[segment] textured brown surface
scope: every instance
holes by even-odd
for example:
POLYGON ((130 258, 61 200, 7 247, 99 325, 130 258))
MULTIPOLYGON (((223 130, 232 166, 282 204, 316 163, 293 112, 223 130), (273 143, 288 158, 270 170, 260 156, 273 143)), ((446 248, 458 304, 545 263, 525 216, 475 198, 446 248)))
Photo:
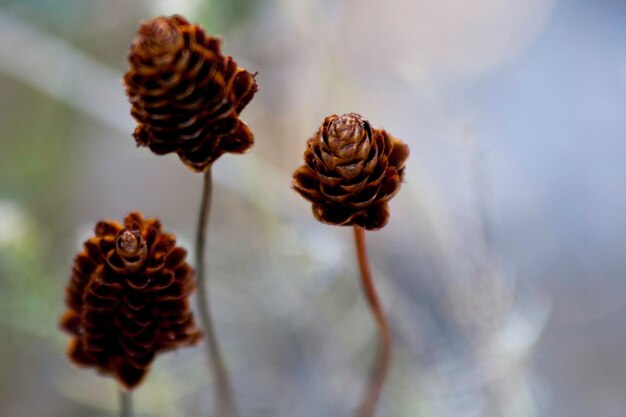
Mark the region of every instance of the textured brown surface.
POLYGON ((85 242, 83 251, 75 258, 72 275, 66 291, 66 302, 68 309, 61 319, 61 327, 73 336, 68 348, 68 356, 77 365, 97 368, 101 373, 113 376, 126 388, 134 388, 140 383, 158 352, 194 344, 202 337, 195 325, 189 306, 189 296, 194 288, 193 270, 185 261, 186 251, 176 245, 175 236, 163 232, 157 219, 144 220, 140 213, 134 212, 126 217, 123 226, 113 221, 101 221, 96 225, 95 236, 85 242))
POLYGON ((370 123, 357 114, 351 113, 340 116, 334 115, 327 117, 315 135, 307 141, 307 148, 304 154, 305 164, 295 171, 292 182, 293 188, 305 198, 313 203, 313 214, 319 221, 336 225, 357 225, 369 230, 379 229, 387 223, 389 215, 387 203, 398 191, 404 176, 404 167, 409 154, 408 146, 381 129, 371 128, 370 123))
POLYGON ((239 119, 239 114, 252 98, 258 89, 254 75, 239 67, 232 57, 223 55, 220 50, 220 40, 207 34, 200 26, 191 24, 181 16, 176 15, 169 17, 159 17, 142 23, 128 54, 129 69, 124 78, 127 94, 132 106, 131 113, 138 123, 134 133, 135 140, 139 146, 147 146, 158 155, 176 152, 188 167, 198 172, 206 171, 216 159, 224 153, 243 153, 253 145, 253 134, 245 123, 239 119))

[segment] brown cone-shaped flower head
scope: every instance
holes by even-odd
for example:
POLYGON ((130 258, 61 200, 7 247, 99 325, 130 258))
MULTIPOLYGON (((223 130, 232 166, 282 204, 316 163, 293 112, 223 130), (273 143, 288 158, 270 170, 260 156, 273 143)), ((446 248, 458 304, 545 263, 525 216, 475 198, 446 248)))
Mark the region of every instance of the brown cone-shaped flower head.
POLYGON ((313 214, 321 222, 337 225, 356 225, 369 230, 379 229, 387 223, 389 215, 388 202, 398 191, 404 176, 405 163, 409 154, 408 146, 385 131, 372 128, 367 120, 357 114, 351 113, 340 116, 334 115, 327 117, 315 135, 307 141, 307 148, 304 154, 305 164, 295 171, 292 183, 293 188, 305 198, 313 203, 313 214))
POLYGON ((142 23, 128 53, 129 69, 124 78, 127 95, 132 106, 131 113, 138 123, 134 133, 135 140, 139 146, 146 146, 159 155, 176 152, 184 163, 196 172, 206 171, 216 159, 224 153, 243 153, 253 145, 253 134, 245 123, 239 119, 239 114, 252 98, 258 89, 254 75, 242 68, 229 56, 224 56, 220 50, 220 40, 207 34, 200 26, 191 24, 181 16, 176 15, 169 17, 162 16, 142 23))
POLYGON ((156 354, 163 351, 194 344, 200 340, 201 334, 195 326, 189 303, 189 295, 194 289, 193 270, 185 260, 186 250, 177 246, 174 234, 163 233, 159 220, 153 219, 145 220, 139 212, 128 214, 123 225, 113 221, 101 221, 96 225, 95 235, 85 242, 83 251, 75 258, 71 279, 66 290, 66 303, 68 308, 61 320, 61 327, 73 336, 68 349, 68 356, 77 365, 97 368, 101 373, 113 376, 126 388, 131 389, 138 385, 147 372, 156 354))

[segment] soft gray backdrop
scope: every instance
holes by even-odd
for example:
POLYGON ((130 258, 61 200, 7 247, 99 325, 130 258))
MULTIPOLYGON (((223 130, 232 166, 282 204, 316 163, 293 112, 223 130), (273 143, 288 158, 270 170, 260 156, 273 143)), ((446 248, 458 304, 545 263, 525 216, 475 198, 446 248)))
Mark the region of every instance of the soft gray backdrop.
MULTIPOLYGON (((73 257, 99 218, 118 218, 135 209, 158 218, 190 248, 202 178, 185 169, 175 156, 157 157, 135 146, 130 135, 133 125, 120 80, 126 69, 125 54, 140 19, 179 12, 224 38, 224 50, 257 75, 261 90, 242 115, 256 133, 256 148, 244 157, 224 156, 215 166, 216 187, 208 248, 211 302, 243 417, 350 417, 375 352, 376 333, 359 288, 350 230, 315 223, 308 205, 289 189, 291 172, 300 164, 305 141, 329 113, 358 112, 408 142, 412 151, 403 191, 391 202, 392 220, 385 229, 368 235, 374 274, 395 329, 395 364, 378 413, 380 417, 623 417, 626 409, 626 57, 626 2, 615 0, 449 0, 317 0, 141 0, 0 0, 0 416, 115 416, 115 385, 91 371, 72 368, 63 356, 67 337, 56 329, 73 257)), ((212 401, 201 348, 188 348, 158 358, 147 382, 137 391, 139 416, 206 416, 212 401)))

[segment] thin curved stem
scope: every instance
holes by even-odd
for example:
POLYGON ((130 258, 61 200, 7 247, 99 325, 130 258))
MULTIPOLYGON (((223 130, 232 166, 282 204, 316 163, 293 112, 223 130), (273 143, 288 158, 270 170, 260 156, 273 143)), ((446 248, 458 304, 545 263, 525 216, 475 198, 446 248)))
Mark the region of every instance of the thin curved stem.
POLYGON ((196 258, 197 282, 199 313, 200 320, 206 337, 207 355, 209 370, 215 378, 215 417, 236 417, 236 411, 230 379, 222 358, 219 345, 212 322, 209 308, 204 256, 211 202, 212 190, 212 181, 211 168, 204 174, 204 183, 197 229, 195 253, 196 258))
POLYGON ((132 411, 132 393, 120 387, 119 390, 120 417, 132 417, 133 412, 132 411))
POLYGON ((392 342, 390 328, 374 285, 371 272, 369 268, 364 229, 354 225, 354 233, 362 285, 364 292, 373 315, 377 323, 379 332, 380 343, 376 363, 373 369, 365 392, 357 412, 357 417, 370 417, 374 416, 377 404, 383 388, 389 369, 391 361, 392 342))

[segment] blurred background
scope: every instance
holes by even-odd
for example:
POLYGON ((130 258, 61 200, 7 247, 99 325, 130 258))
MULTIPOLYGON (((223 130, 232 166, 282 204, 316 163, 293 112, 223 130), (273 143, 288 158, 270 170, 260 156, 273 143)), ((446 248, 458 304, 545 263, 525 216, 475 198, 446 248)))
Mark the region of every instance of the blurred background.
MULTIPOLYGON (((174 155, 157 157, 133 144, 133 123, 121 83, 127 50, 140 20, 178 12, 224 38, 224 49, 244 67, 257 72, 261 90, 242 115, 257 135, 254 151, 242 157, 224 156, 214 165, 215 189, 208 249, 211 302, 217 329, 233 379, 242 417, 337 417, 353 415, 376 350, 376 331, 360 290, 350 228, 327 227, 313 220, 309 204, 290 190, 291 172, 301 164, 305 141, 329 113, 357 112, 406 141, 412 148, 404 187, 391 204, 391 221, 384 230, 367 234, 374 275, 394 328, 395 362, 379 410, 379 417, 625 417, 626 409, 626 2, 617 0, 449 0, 167 0, 0 0, 0 416, 116 416, 117 401, 114 381, 70 366, 64 355, 68 338, 56 328, 73 258, 100 218, 122 219, 132 209, 157 218, 189 249, 192 245, 202 178, 189 172, 174 155)), ((201 346, 161 355, 136 396, 138 416, 206 416, 211 408, 211 378, 206 374, 201 346)))

